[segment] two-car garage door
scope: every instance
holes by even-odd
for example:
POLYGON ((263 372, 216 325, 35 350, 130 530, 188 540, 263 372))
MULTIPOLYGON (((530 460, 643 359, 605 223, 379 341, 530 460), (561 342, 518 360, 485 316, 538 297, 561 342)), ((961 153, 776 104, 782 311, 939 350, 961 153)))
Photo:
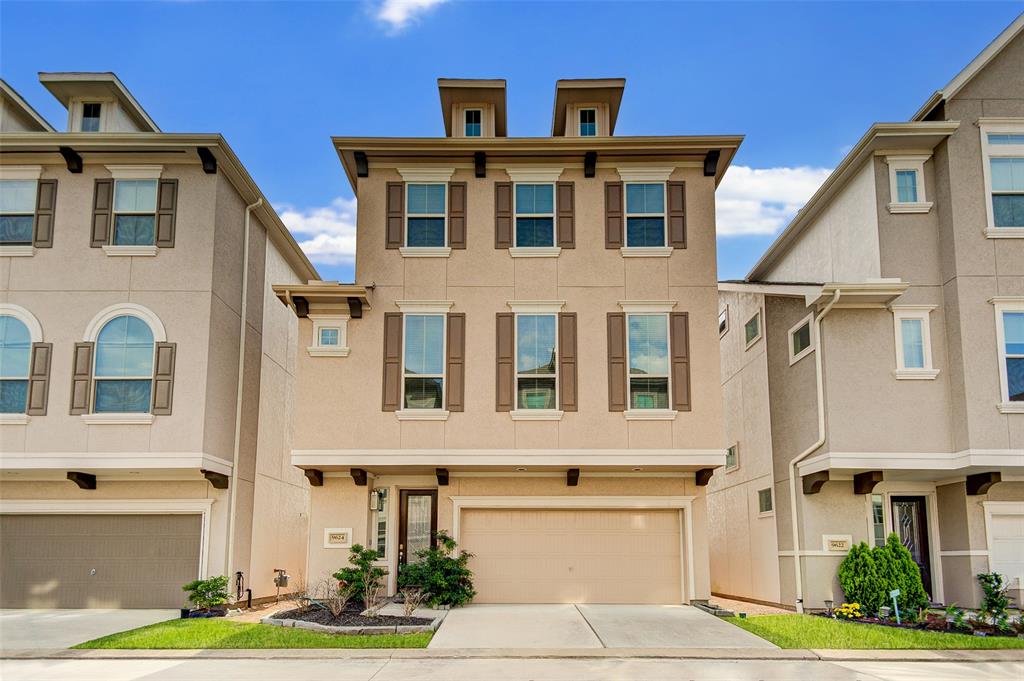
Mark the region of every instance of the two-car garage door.
POLYGON ((0 608, 176 608, 182 606, 184 594, 180 586, 197 578, 201 550, 202 516, 198 514, 156 514, 116 515, 96 514, 58 515, 0 514, 0 608))
POLYGON ((471 565, 478 594, 474 601, 480 603, 679 603, 682 599, 682 568, 680 510, 616 509, 596 510, 566 509, 472 509, 462 509, 460 523, 460 544, 474 555, 471 565))

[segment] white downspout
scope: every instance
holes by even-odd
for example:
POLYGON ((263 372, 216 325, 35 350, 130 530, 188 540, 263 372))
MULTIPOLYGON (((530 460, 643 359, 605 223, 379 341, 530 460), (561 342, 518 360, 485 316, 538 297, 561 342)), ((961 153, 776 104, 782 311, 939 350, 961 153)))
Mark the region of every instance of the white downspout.
POLYGON ((244 366, 246 346, 246 317, 248 282, 250 222, 252 211, 263 205, 263 198, 258 198, 256 202, 246 207, 244 215, 242 278, 240 316, 240 333, 236 391, 235 421, 233 447, 233 462, 229 487, 230 503, 228 527, 228 537, 225 560, 226 572, 229 582, 233 584, 233 556, 237 499, 237 486, 240 450, 240 442, 244 379, 244 366))
POLYGON ((841 297, 841 290, 837 289, 831 300, 816 317, 814 321, 817 347, 815 353, 815 362, 818 416, 818 440, 789 462, 789 479, 791 510, 792 544, 793 548, 795 589, 795 605, 798 613, 804 612, 803 599, 801 557, 799 538, 799 530, 797 500, 797 464, 824 444, 826 437, 826 423, 824 399, 823 374, 821 322, 841 297))

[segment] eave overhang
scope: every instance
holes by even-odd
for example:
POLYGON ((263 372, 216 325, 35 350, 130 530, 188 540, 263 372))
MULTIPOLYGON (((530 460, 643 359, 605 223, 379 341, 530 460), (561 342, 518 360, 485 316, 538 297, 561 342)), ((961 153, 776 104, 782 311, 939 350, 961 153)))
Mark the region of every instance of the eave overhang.
POLYGON ((831 480, 850 479, 857 473, 869 470, 884 470, 886 480, 933 480, 994 470, 998 470, 1008 475, 1024 475, 1024 453, 1019 449, 969 449, 954 452, 825 452, 806 459, 798 464, 798 475, 803 476, 823 471, 829 471, 831 480))
POLYGON ((357 305, 360 309, 359 316, 365 310, 371 309, 367 288, 361 285, 324 281, 314 281, 306 284, 289 284, 273 285, 272 288, 277 298, 301 317, 307 316, 312 311, 337 310, 343 308, 350 310, 357 305))
POLYGON ((160 128, 113 72, 39 72, 39 81, 67 109, 73 97, 112 97, 117 99, 121 108, 136 124, 150 132, 160 132, 160 128))
POLYGON ((610 137, 456 138, 383 138, 333 137, 332 140, 353 190, 357 187, 357 155, 364 155, 370 172, 375 163, 393 166, 398 163, 427 164, 463 164, 473 168, 475 152, 486 152, 487 164, 519 163, 583 164, 587 152, 596 152, 598 164, 621 162, 704 162, 709 151, 720 150, 720 155, 715 172, 715 185, 719 184, 744 137, 740 135, 721 136, 642 136, 610 137))
POLYGON ((821 290, 823 284, 817 283, 780 283, 723 281, 718 283, 719 292, 748 293, 777 297, 806 298, 813 295, 817 295, 821 290))
POLYGON ((818 310, 836 299, 834 307, 839 308, 855 309, 862 308, 884 308, 888 306, 900 296, 909 288, 910 284, 899 280, 879 280, 874 281, 847 283, 834 282, 825 284, 816 290, 807 294, 805 300, 807 307, 815 306, 818 310), (838 291, 839 297, 835 299, 838 291))
POLYGON ((35 123, 38 127, 40 132, 56 132, 50 123, 44 118, 12 87, 2 79, 0 79, 0 92, 15 106, 21 111, 24 116, 35 123))
POLYGON ((552 125, 552 136, 564 136, 567 105, 571 103, 578 104, 600 103, 608 105, 609 121, 609 135, 613 135, 626 81, 622 78, 603 78, 601 79, 563 79, 557 81, 553 108, 552 125))

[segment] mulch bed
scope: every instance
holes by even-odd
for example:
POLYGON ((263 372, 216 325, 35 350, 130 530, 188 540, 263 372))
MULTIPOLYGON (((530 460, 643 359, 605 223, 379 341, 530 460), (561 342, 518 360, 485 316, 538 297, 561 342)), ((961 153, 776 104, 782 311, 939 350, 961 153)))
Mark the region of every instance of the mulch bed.
POLYGON ((339 617, 335 618, 330 611, 313 606, 301 608, 275 614, 273 619, 288 619, 304 621, 329 626, 345 626, 354 627, 385 626, 430 625, 433 620, 428 618, 380 615, 376 616, 364 616, 360 614, 363 609, 360 605, 349 605, 339 617))
MULTIPOLYGON (((1017 637, 1016 631, 1003 631, 992 625, 976 621, 972 621, 966 629, 954 629, 951 624, 947 623, 944 616, 938 615, 931 615, 923 622, 904 621, 898 624, 893 618, 884 619, 876 617, 866 617, 850 620, 842 618, 835 618, 841 621, 878 625, 901 629, 907 629, 955 634, 972 635, 976 632, 987 637, 1017 637)), ((819 611, 816 615, 827 618, 832 619, 831 615, 819 611)))

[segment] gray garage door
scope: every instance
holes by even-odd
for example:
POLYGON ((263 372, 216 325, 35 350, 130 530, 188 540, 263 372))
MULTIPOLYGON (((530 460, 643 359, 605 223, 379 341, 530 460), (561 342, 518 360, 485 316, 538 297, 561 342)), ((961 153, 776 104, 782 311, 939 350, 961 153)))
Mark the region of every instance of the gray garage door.
POLYGON ((182 606, 184 594, 180 586, 197 577, 201 542, 201 515, 35 515, 9 514, 0 516, 0 608, 176 608, 182 606))

